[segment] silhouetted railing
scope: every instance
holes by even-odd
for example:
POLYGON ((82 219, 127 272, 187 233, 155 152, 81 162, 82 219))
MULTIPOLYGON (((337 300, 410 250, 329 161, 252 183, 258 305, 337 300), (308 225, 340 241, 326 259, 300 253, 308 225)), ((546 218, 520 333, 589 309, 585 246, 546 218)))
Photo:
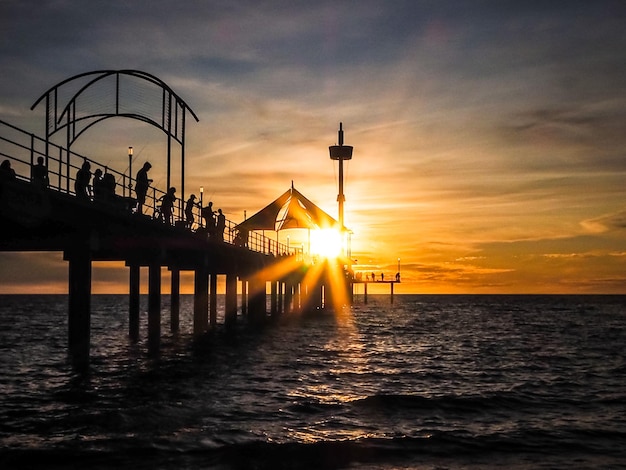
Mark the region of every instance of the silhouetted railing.
MULTIPOLYGON (((30 182, 32 178, 32 169, 36 164, 38 157, 43 157, 48 171, 49 189, 76 196, 74 185, 77 173, 85 161, 89 162, 92 175, 99 168, 104 175, 112 175, 115 181, 113 202, 109 201, 111 206, 136 217, 136 201, 133 195, 136 182, 134 178, 93 160, 38 137, 0 119, 0 160, 9 160, 18 180, 30 182)), ((253 251, 269 254, 277 254, 293 252, 287 246, 256 232, 251 232, 245 241, 237 238, 236 224, 227 219, 223 235, 223 242, 244 246, 253 251)), ((202 217, 200 204, 195 204, 193 210, 194 222, 191 227, 186 226, 184 209, 187 202, 177 197, 173 208, 171 223, 176 226, 184 227, 193 232, 206 231, 205 221, 202 217)), ((155 187, 149 187, 142 213, 144 218, 158 219, 160 214, 161 199, 166 193, 155 187)), ((90 200, 95 200, 91 183, 88 189, 90 200)))

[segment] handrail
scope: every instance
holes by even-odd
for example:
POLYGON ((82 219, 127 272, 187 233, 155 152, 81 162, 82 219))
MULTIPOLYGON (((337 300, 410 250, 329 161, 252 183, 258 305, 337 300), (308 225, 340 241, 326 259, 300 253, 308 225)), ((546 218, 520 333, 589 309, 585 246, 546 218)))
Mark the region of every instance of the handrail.
MULTIPOLYGON (((32 181, 31 170, 39 157, 43 157, 48 170, 49 180, 48 189, 76 196, 74 185, 76 174, 85 160, 90 163, 92 173, 99 169, 105 174, 112 174, 115 180, 115 205, 131 216, 137 216, 133 209, 135 200, 130 189, 135 187, 136 180, 130 176, 110 168, 94 160, 50 142, 46 144, 45 140, 0 119, 0 158, 10 160, 17 178, 24 181, 32 181)), ((290 250, 287 246, 256 232, 250 232, 247 240, 240 243, 236 236, 236 223, 227 219, 223 237, 224 243, 241 245, 255 252, 277 255, 283 253, 295 254, 296 250, 290 250)), ((187 202, 177 198, 172 213, 172 225, 183 227, 191 232, 201 233, 207 231, 202 217, 200 204, 194 204, 194 222, 192 228, 185 225, 184 207, 187 202)), ((144 216, 148 219, 158 219, 160 200, 165 192, 155 187, 149 187, 144 208, 144 216)), ((95 203, 101 201, 94 201, 93 187, 89 186, 90 200, 95 203)))

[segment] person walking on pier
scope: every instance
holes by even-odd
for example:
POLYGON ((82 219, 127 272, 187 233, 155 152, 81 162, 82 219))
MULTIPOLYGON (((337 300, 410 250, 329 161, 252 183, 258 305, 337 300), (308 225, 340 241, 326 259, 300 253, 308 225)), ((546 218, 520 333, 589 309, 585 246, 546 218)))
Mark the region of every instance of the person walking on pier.
POLYGON ((172 217, 173 209, 176 198, 175 193, 177 188, 173 187, 170 187, 165 195, 160 198, 161 204, 161 211, 160 216, 163 222, 172 225, 172 217))
POLYGON ((190 229, 192 228, 194 221, 193 208, 194 208, 196 196, 192 193, 186 203, 185 209, 186 227, 190 229))
POLYGON ((11 164, 10 160, 6 159, 0 165, 0 177, 4 180, 14 180, 16 179, 16 175, 15 171, 11 166, 11 164))
POLYGON ((215 213, 213 210, 213 202, 210 201, 207 206, 201 209, 201 216, 205 219, 207 230, 209 237, 213 237, 215 233, 215 213))
POLYGON ((221 208, 218 211, 216 230, 217 237, 219 241, 224 241, 224 232, 226 224, 226 220, 221 208))
POLYGON ((102 201, 104 194, 102 171, 99 167, 94 173, 92 182, 94 201, 102 201))
POLYGON ((48 170, 44 162, 44 156, 39 156, 37 160, 37 164, 33 166, 31 172, 32 182, 39 186, 39 187, 46 188, 49 186, 49 181, 48 170))
POLYGON ((138 172, 136 176, 135 190, 137 197, 137 207, 136 211, 140 216, 142 213, 142 207, 145 203, 146 195, 150 184, 153 180, 148 178, 148 172, 152 167, 149 162, 145 162, 142 168, 138 172))
POLYGON ((78 198, 85 200, 89 200, 89 184, 91 180, 92 175, 90 170, 91 166, 89 161, 85 160, 80 168, 77 173, 74 185, 75 193, 78 198))

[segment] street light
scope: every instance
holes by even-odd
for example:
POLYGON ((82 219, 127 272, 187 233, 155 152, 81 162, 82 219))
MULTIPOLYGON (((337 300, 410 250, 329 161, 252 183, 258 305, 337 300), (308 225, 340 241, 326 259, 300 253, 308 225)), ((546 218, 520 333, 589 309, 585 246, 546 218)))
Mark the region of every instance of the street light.
POLYGON ((203 227, 203 219, 202 215, 203 201, 203 195, 204 189, 202 185, 200 188, 200 227, 203 227))
POLYGON ((131 146, 128 147, 129 167, 129 182, 128 186, 129 190, 129 198, 131 194, 132 184, 132 167, 133 147, 131 146))

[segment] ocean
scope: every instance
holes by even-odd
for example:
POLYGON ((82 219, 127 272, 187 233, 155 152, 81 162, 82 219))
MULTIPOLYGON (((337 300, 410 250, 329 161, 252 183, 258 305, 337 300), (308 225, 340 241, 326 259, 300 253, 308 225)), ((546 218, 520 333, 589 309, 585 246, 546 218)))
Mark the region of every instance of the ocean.
POLYGON ((169 333, 169 297, 163 297, 161 354, 150 357, 147 345, 147 297, 141 299, 141 339, 138 344, 128 341, 128 297, 123 295, 94 295, 92 299, 91 364, 88 374, 74 373, 67 355, 67 295, 0 295, 0 468, 5 469, 321 469, 603 469, 626 468, 626 296, 509 296, 415 295, 369 296, 367 305, 359 295, 353 306, 340 312, 286 316, 261 327, 248 325, 241 318, 234 332, 219 327, 195 342, 192 336, 193 296, 181 296, 181 332, 169 333))

